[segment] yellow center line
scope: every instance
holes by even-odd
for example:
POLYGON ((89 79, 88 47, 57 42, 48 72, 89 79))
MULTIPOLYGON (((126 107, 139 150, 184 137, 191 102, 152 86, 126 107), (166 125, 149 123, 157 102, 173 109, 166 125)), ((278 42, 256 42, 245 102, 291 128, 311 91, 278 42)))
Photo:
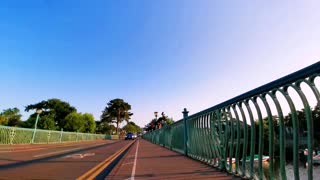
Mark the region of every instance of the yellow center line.
POLYGON ((81 176, 76 179, 78 180, 92 180, 94 179, 116 159, 126 150, 136 141, 133 141, 110 156, 102 162, 97 165, 91 169, 81 176))

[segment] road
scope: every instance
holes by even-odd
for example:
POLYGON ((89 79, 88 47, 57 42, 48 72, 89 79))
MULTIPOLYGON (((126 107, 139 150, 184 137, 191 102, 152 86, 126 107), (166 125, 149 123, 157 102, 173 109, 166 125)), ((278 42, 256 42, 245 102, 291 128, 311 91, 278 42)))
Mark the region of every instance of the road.
POLYGON ((211 179, 220 180, 238 180, 242 178, 235 177, 219 170, 184 156, 184 155, 171 151, 165 148, 151 143, 147 141, 142 139, 138 139, 134 145, 130 148, 124 157, 120 160, 118 164, 105 179, 108 180, 157 180, 161 179, 174 180, 193 180, 197 179, 206 180, 213 180, 211 179))
POLYGON ((127 141, 97 141, 93 142, 76 143, 47 145, 34 145, 0 146, 0 175, 1 179, 76 179, 103 161, 123 147, 130 143, 127 141))
POLYGON ((238 179, 218 170, 186 157, 180 154, 138 138, 136 141, 101 141, 77 143, 46 145, 1 146, 0 147, 0 179, 50 179, 54 180, 73 179, 83 180, 92 179, 124 180, 145 179, 216 179, 226 180, 238 179))

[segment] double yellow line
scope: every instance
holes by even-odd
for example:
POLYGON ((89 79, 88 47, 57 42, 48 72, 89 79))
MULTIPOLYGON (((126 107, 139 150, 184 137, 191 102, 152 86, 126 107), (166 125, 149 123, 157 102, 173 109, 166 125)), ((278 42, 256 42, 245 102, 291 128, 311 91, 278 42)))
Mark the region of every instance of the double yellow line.
POLYGON ((124 152, 133 144, 136 140, 123 147, 118 151, 106 159, 105 160, 94 167, 81 176, 76 179, 78 180, 92 180, 94 179, 100 174, 115 160, 124 152))

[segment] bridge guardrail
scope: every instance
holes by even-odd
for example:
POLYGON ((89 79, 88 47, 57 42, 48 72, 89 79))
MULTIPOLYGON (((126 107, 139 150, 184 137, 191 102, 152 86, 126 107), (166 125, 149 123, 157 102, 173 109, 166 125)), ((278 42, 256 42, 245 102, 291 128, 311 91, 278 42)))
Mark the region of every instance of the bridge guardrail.
MULTIPOLYGON (((118 136, 114 135, 96 134, 85 133, 71 132, 48 130, 37 129, 35 134, 34 141, 33 143, 38 144, 56 143, 69 142, 79 142, 83 141, 102 140, 106 139, 111 140, 118 139, 118 136)), ((35 130, 33 129, 16 127, 0 126, 0 145, 3 144, 28 144, 32 143, 32 138, 35 130)))
POLYGON ((262 86, 236 97, 217 105, 182 119, 169 126, 147 133, 142 137, 152 142, 182 153, 190 157, 227 171, 232 174, 243 177, 257 179, 313 179, 315 175, 319 173, 320 169, 314 165, 320 162, 320 127, 320 93, 316 85, 320 78, 320 61, 312 65, 294 73, 262 86), (313 101, 315 106, 310 106, 313 101), (302 109, 297 109, 300 105, 302 109), (312 172, 317 169, 317 173, 312 172))

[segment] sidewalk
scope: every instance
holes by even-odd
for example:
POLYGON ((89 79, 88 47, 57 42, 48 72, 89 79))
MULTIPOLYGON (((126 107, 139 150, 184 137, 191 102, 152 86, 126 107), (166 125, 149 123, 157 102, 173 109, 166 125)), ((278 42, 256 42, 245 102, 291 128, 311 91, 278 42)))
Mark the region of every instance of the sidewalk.
POLYGON ((175 179, 214 179, 219 180, 240 179, 219 171, 219 170, 196 161, 188 158, 178 153, 169 150, 160 146, 151 143, 143 139, 139 139, 132 147, 125 156, 113 170, 106 179, 110 180, 143 179, 175 179))

